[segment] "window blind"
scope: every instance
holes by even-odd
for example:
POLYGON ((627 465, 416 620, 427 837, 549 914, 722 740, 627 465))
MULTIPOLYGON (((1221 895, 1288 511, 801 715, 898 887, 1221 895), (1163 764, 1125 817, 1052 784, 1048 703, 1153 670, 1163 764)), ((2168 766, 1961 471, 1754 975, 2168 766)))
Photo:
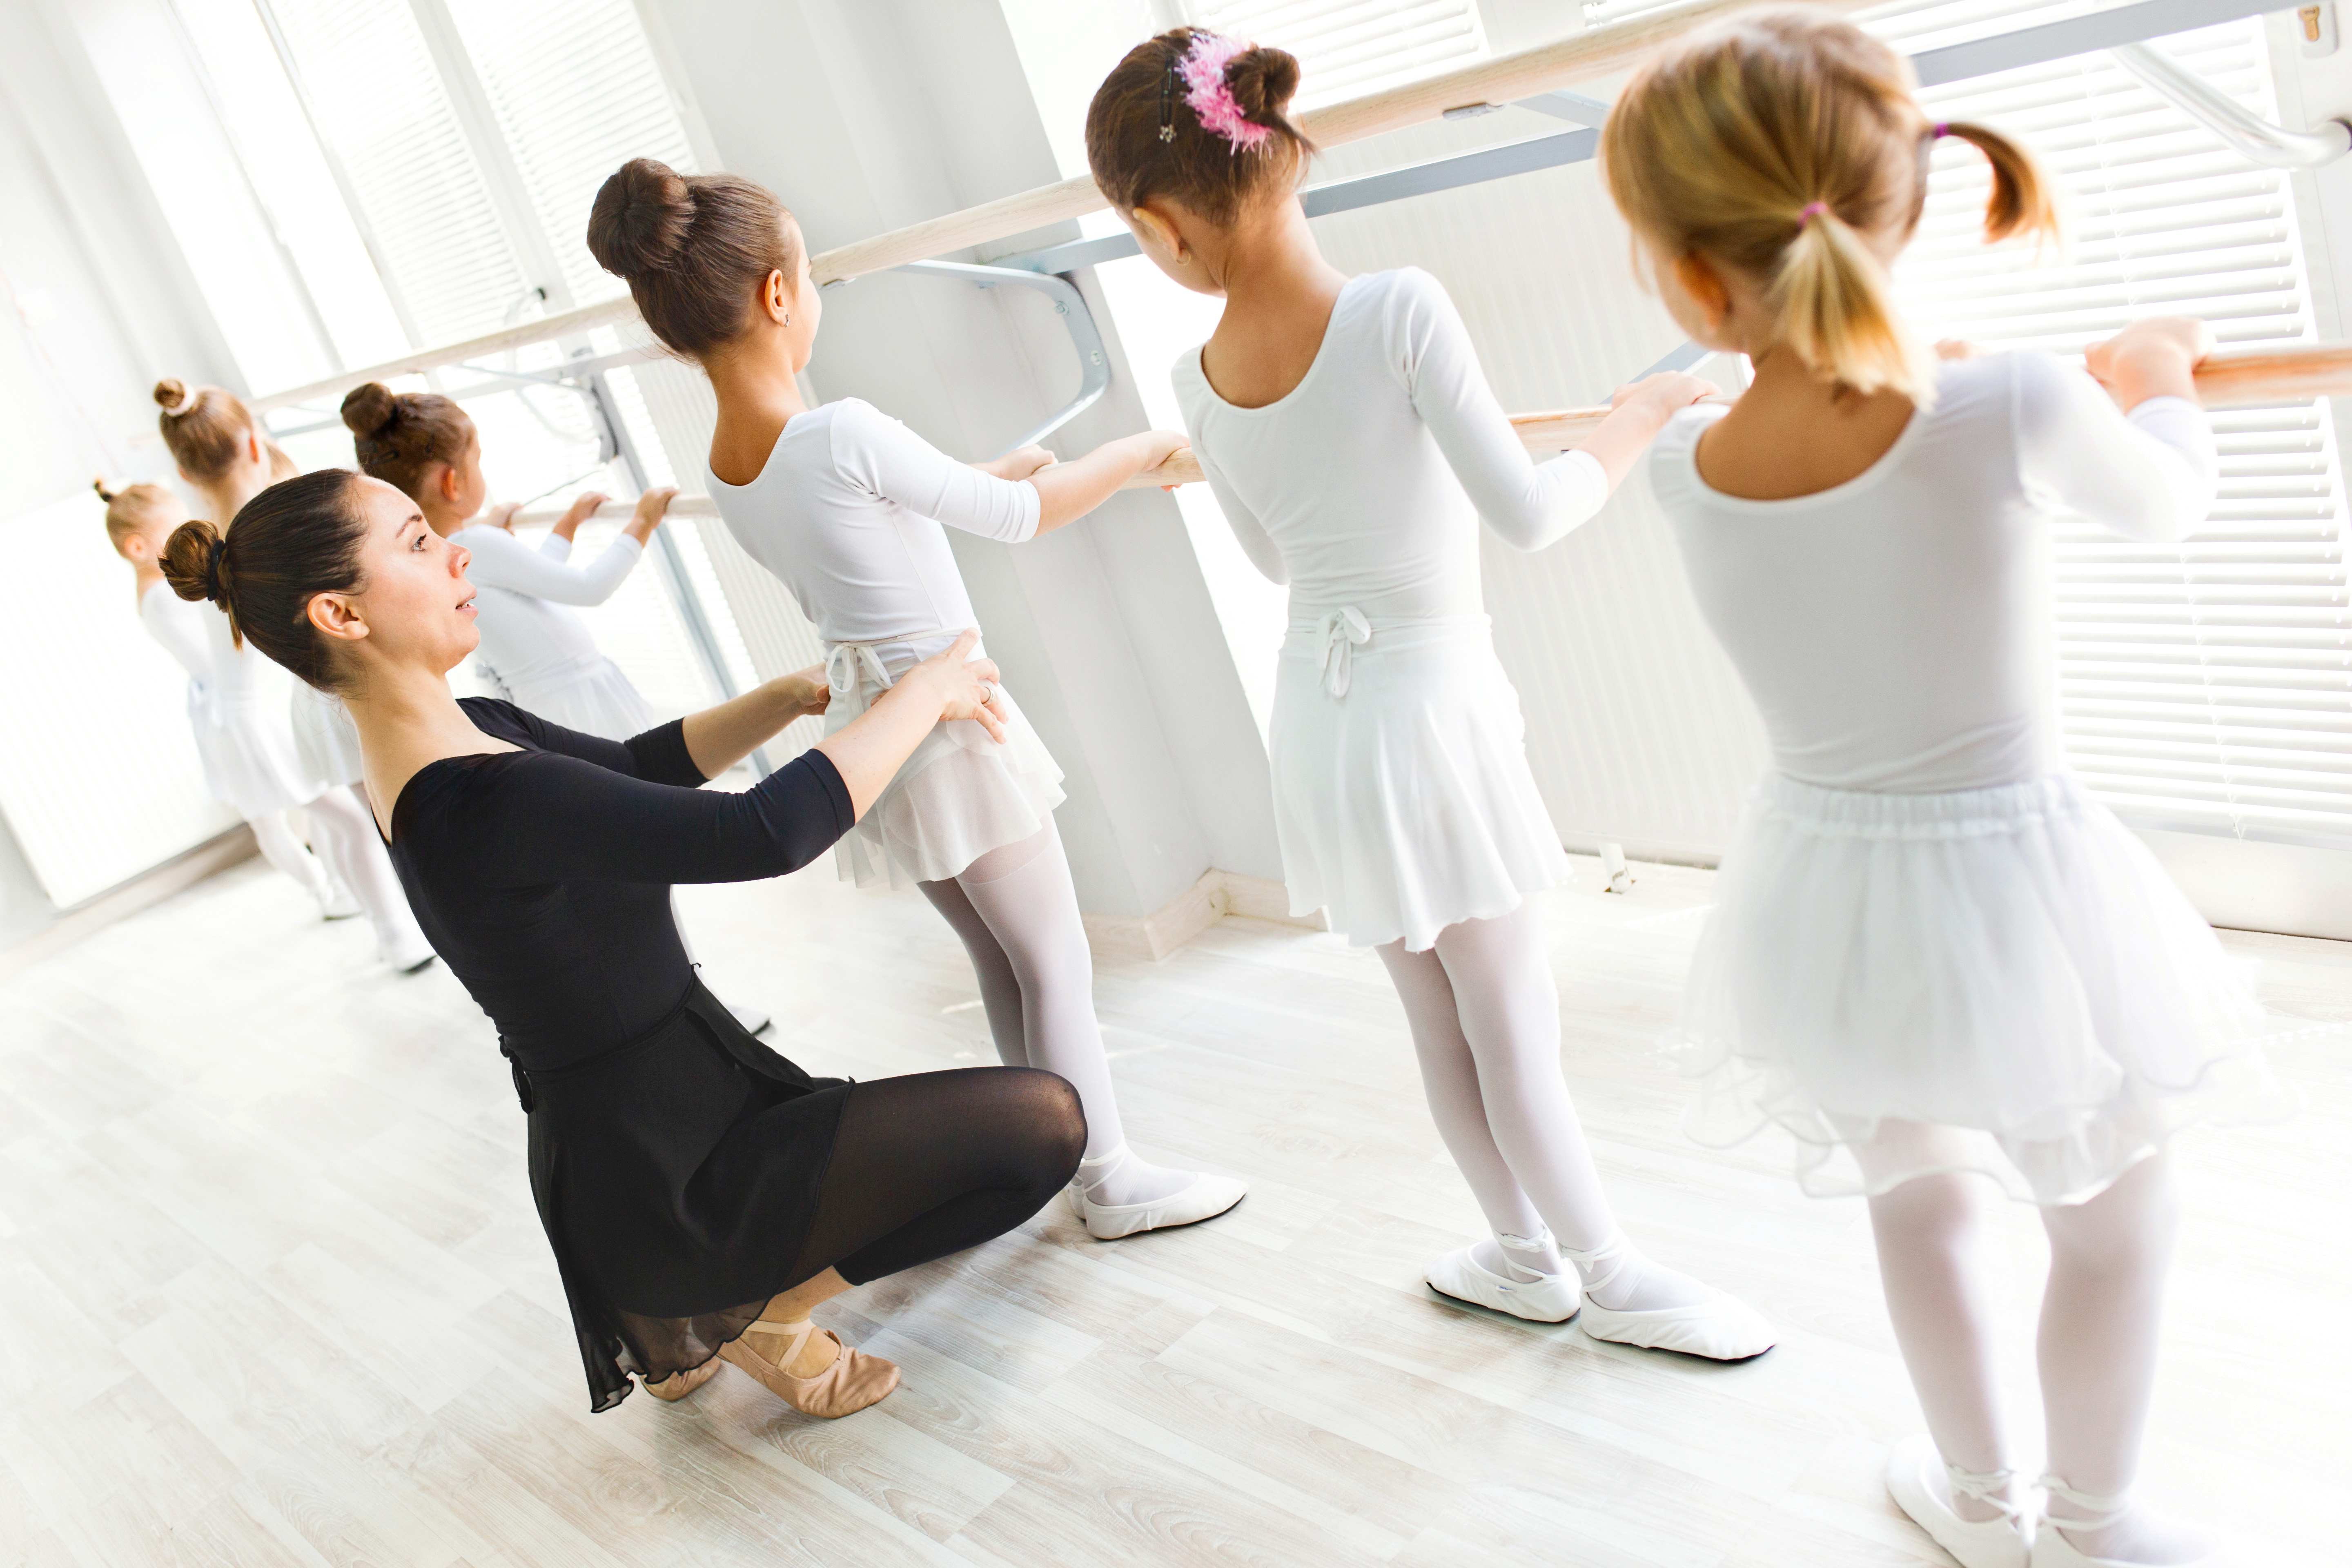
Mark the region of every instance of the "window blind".
MULTIPOLYGON (((2166 548, 2123 542, 2080 523, 2061 525, 2053 550, 2061 717, 2070 762, 2110 805, 2137 826, 2333 847, 2352 846, 2352 644, 2341 543, 2344 485, 2332 423, 2323 405, 2305 402, 2214 414, 2223 479, 2213 514, 2188 542, 2166 548)), ((2316 336, 2288 176, 2250 164, 2101 53, 1931 89, 1922 99, 1937 118, 1978 120, 2012 132, 2037 150, 2063 188, 2069 242, 2054 264, 2037 265, 2030 247, 1983 247, 1977 239, 1989 176, 1981 158, 1964 145, 1937 148, 1921 232, 1897 269, 1906 314, 1935 335, 2071 353, 2146 314, 2192 314, 2209 321, 2225 347, 2308 341, 2316 336)), ((2259 113, 2276 115, 2262 24, 2252 19, 2164 40, 2158 46, 2259 113)), ((1950 27, 1946 7, 1922 5, 1877 24, 1890 36, 1950 27)), ((2050 10, 2011 5, 2007 26, 2050 19, 2050 10)))
POLYGON ((1300 110, 1356 97, 1483 58, 1488 50, 1474 0, 1188 0, 1183 13, 1196 26, 1290 51, 1302 61, 1302 86, 1296 103, 1300 110))
POLYGON ((632 157, 649 156, 689 174, 696 167, 688 136, 656 67, 640 21, 628 0, 451 0, 449 8, 575 305, 618 295, 626 285, 597 265, 585 247, 585 226, 595 192, 619 164, 632 157))
POLYGON ((257 0, 274 18, 319 131, 346 174, 362 217, 389 272, 388 284, 425 342, 445 342, 490 331, 508 322, 529 286, 411 9, 396 0, 257 0))

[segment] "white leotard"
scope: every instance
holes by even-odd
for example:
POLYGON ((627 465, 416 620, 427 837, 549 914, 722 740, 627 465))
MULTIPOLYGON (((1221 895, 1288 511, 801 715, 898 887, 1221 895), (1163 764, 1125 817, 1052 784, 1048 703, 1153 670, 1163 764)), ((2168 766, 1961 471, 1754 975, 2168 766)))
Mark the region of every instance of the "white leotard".
POLYGON ((961 630, 979 625, 941 525, 1007 542, 1025 542, 1035 534, 1041 505, 1034 485, 999 479, 950 458, 866 402, 850 397, 811 409, 789 420, 761 473, 747 485, 733 486, 708 474, 709 489, 740 547, 784 583, 827 645, 869 645, 892 673, 948 646, 961 630))
POLYGON ((1862 475, 1830 489, 1793 500, 1751 500, 1721 494, 1697 476, 1697 439, 1726 409, 1686 408, 1667 426, 1650 458, 1653 485, 1674 526, 1700 608, 1760 708, 1779 773, 1823 788, 1924 794, 1969 789, 2045 776, 2060 767, 2048 557, 2050 512, 2069 510, 2128 538, 2177 539, 2207 514, 2217 481, 2213 437, 2202 411, 2180 398, 2149 398, 2125 416, 2089 375, 2040 353, 2009 353, 1941 367, 1935 406, 1916 413, 1896 442, 1862 475))
POLYGON ((474 523, 449 537, 471 553, 467 577, 481 591, 476 601, 480 658, 506 683, 519 690, 518 681, 533 685, 568 667, 602 657, 587 622, 570 606, 596 606, 607 601, 642 558, 643 548, 627 534, 617 536, 593 562, 583 567, 569 563, 573 542, 552 532, 535 549, 503 529, 474 523))
POLYGON ((1245 552, 1270 580, 1291 586, 1293 618, 1350 605, 1375 619, 1482 614, 1477 531, 1480 519, 1517 549, 1545 547, 1591 517, 1609 498, 1607 473, 1593 457, 1576 451, 1540 464, 1531 461, 1486 382, 1467 333, 1442 284, 1417 268, 1352 277, 1341 289, 1316 358, 1297 387, 1269 405, 1246 409, 1225 402, 1210 385, 1195 352, 1182 356, 1174 369, 1175 389, 1205 476, 1245 552))
POLYGON ((142 593, 138 605, 143 629, 182 666, 194 684, 209 685, 212 679, 212 658, 207 620, 224 618, 216 608, 205 602, 181 599, 167 584, 158 581, 142 593))

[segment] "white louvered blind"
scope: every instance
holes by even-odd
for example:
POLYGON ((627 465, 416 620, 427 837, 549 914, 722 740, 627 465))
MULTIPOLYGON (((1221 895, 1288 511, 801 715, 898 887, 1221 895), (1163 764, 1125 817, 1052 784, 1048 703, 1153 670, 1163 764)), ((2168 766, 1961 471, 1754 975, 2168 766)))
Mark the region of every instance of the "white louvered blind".
MULTIPOLYGON (((2326 405, 2306 402, 2213 415, 2222 457, 2221 497, 2204 528, 2170 548, 2126 543, 2079 523, 2062 528, 2055 553, 2062 717, 2070 762, 2136 826, 2335 847, 2352 846, 2352 647, 2341 540, 2345 483, 2326 405)), ((2070 242, 2058 264, 2037 266, 2029 247, 1984 248, 1977 240, 1988 176, 1981 158, 1966 147, 1939 148, 1920 235, 1898 268, 1907 313, 1936 335, 2072 353, 2142 315, 2179 312, 2207 319, 2225 346, 2309 341, 2315 331, 2288 177, 2250 164, 2101 53, 1932 89, 1923 100, 1937 117, 1988 121, 2021 137, 2042 155, 2063 189, 2070 242)), ((2164 40, 2158 46, 2261 114, 2276 115, 2262 24, 2252 19, 2164 40)), ((1878 25, 1891 37, 1949 27, 1949 9, 1925 5, 1878 25)), ((2010 5, 2010 26, 2048 19, 2047 10, 2010 5)), ((1968 7, 1978 28, 1989 5, 1968 7)))
POLYGON ((400 0, 257 0, 276 21, 311 113, 349 180, 366 226, 390 274, 387 284, 425 342, 446 342, 487 332, 507 323, 529 283, 503 227, 488 183, 467 142, 414 13, 400 0))
POLYGON ((450 0, 449 8, 575 304, 618 295, 626 285, 596 264, 584 247, 585 224, 595 192, 614 169, 629 158, 648 155, 690 174, 696 167, 688 137, 656 67, 641 24, 629 0, 450 0))
POLYGON ((1488 48, 1474 0, 1185 0, 1183 14, 1197 26, 1290 51, 1302 61, 1302 86, 1297 102, 1301 110, 1355 97, 1484 58, 1488 48))

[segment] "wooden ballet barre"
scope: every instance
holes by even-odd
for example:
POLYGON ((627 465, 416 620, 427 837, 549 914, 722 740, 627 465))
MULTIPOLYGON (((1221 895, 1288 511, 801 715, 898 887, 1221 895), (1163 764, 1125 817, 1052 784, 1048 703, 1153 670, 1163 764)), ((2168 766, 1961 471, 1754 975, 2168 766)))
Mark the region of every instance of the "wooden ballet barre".
MULTIPOLYGON (((1312 140, 1327 148, 1439 119, 1449 110, 1499 104, 1618 74, 1684 32, 1764 0, 1691 0, 1525 50, 1489 58, 1448 72, 1303 113, 1298 121, 1312 140)), ((838 282, 1006 238, 1102 210, 1108 205, 1089 175, 1081 175, 820 252, 811 258, 812 277, 820 284, 838 282)), ((370 381, 386 381, 635 320, 635 304, 625 296, 455 343, 435 347, 248 400, 257 413, 333 396, 370 381)), ((1830 12, 1853 12, 1882 0, 1808 0, 1830 12)))
MULTIPOLYGON (((2210 356, 2199 365, 2195 383, 2202 404, 2208 409, 2265 405, 2312 396, 2352 395, 2352 344, 2331 343, 2293 348, 2222 352, 2210 356)), ((1605 406, 1511 415, 1511 421, 1529 453, 1547 455, 1574 447, 1611 413, 1605 406)), ((1203 477, 1196 456, 1189 447, 1176 452, 1163 464, 1128 481, 1122 489, 1145 489, 1200 481, 1203 477)))

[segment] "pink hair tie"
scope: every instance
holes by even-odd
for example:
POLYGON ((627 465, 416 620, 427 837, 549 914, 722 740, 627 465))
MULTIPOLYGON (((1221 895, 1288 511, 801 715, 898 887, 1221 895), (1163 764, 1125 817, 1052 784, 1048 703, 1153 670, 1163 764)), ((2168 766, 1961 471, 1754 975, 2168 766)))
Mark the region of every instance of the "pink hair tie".
POLYGON ((1937 140, 1943 139, 1951 133, 1951 128, 1948 122, 1937 122, 1932 127, 1931 139, 1937 140))
POLYGON ((1831 210, 1825 202, 1818 200, 1808 204, 1802 210, 1797 225, 1798 229, 1801 233, 1815 216, 1826 214, 1831 210))
POLYGON ((1271 135, 1274 128, 1248 120, 1224 79, 1229 63, 1253 47, 1239 39, 1203 31, 1195 33, 1179 70, 1186 84, 1185 100, 1204 129, 1227 140, 1233 152, 1257 147, 1271 135))

